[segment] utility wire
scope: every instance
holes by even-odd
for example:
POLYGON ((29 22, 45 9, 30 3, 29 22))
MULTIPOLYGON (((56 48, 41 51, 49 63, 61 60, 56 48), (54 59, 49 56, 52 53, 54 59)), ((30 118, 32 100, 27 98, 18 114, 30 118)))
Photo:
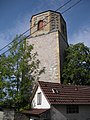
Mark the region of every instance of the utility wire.
MULTIPOLYGON (((76 5, 82 1, 83 0, 80 0, 74 4, 67 9, 60 14, 63 14, 69 10, 76 5)), ((23 40, 21 40, 16 44, 14 45, 17 45, 27 38, 34 34, 36 31, 37 33, 37 30, 35 31, 30 35, 26 36, 23 40)), ((4 52, 0 55, 1 56, 7 52, 14 47, 14 46, 10 48, 4 52)), ((29 29, 26 31, 17 38, 18 39, 19 38, 25 33, 31 29, 29 29)), ((43 26, 44 27, 52 21, 51 19, 48 23, 43 26)), ((55 12, 62 8, 62 6, 58 8, 55 12)), ((9 43, 11 43, 15 41, 14 39, 12 42, 9 43)), ((72 0, 70 0, 70 1, 71 1, 72 0)), ((69 2, 69 1, 68 0, 68 2, 69 2)), ((65 2, 65 4, 66 4, 66 3, 65 2)), ((45 19, 45 18, 44 17, 44 19, 45 19)))
POLYGON ((70 0, 64 4, 55 10, 55 12, 56 12, 67 5, 67 4, 71 2, 73 0, 70 0))
POLYGON ((80 0, 74 4, 67 9, 60 14, 63 14, 75 6, 83 0, 80 0))
POLYGON ((2 48, 0 50, 1 51, 7 47, 12 43, 18 39, 30 30, 29 28, 28 30, 27 30, 19 36, 17 37, 18 38, 13 40, 2 48))
MULTIPOLYGON (((13 40, 2 48, 0 50, 1 51, 7 47, 12 43, 17 40, 22 36, 32 29, 34 27, 36 27, 34 26, 33 26, 27 30, 21 34, 21 35, 16 38, 18 39, 13 40)), ((69 0, 69 1, 65 3, 57 9, 54 11, 56 12, 65 6, 70 2, 73 0, 69 0)), ((47 18, 45 17, 43 20, 45 20, 47 18)), ((49 17, 51 15, 46 16, 49 17)), ((37 25, 39 23, 35 24, 37 25)))

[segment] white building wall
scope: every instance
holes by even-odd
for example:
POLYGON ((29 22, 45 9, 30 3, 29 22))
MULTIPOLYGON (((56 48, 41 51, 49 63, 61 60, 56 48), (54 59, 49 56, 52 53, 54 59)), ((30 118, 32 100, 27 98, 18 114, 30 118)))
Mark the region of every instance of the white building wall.
POLYGON ((49 109, 50 108, 50 104, 49 103, 45 97, 40 87, 39 86, 34 97, 32 101, 32 108, 45 109, 49 109), (37 94, 40 93, 41 91, 42 100, 41 101, 41 105, 38 105, 37 102, 37 94))

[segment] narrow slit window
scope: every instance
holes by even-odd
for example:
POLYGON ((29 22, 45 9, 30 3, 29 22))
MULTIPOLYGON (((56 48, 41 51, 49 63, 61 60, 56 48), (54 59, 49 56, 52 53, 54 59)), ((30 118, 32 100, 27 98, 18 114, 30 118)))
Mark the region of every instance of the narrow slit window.
POLYGON ((40 92, 38 93, 37 94, 37 105, 41 105, 42 95, 41 97, 41 92, 40 92))

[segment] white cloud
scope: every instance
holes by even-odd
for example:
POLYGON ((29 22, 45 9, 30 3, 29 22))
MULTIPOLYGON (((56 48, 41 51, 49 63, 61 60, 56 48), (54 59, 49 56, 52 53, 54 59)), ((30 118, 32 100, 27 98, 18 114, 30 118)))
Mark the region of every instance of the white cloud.
POLYGON ((86 46, 90 47, 90 25, 86 25, 88 26, 84 26, 71 36, 69 38, 70 44, 75 44, 81 42, 83 42, 86 46))
MULTIPOLYGON (((22 18, 15 21, 15 25, 14 23, 11 28, 6 29, 4 32, 0 32, 0 50, 2 48, 14 39, 17 33, 19 35, 26 31, 26 30, 30 28, 30 22, 29 24, 30 19, 30 15, 27 15, 22 18)), ((6 48, 2 51, 0 51, 0 53, 2 53, 8 49, 6 48)), ((31 32, 26 33, 28 34, 31 32)))

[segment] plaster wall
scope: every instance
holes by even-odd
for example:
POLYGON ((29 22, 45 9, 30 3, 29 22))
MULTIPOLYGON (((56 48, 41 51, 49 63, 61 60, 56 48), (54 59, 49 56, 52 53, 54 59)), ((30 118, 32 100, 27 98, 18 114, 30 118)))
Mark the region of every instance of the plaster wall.
POLYGON ((45 73, 43 73, 40 77, 40 81, 53 82, 61 83, 60 82, 60 58, 59 54, 60 56, 59 51, 59 32, 57 31, 53 32, 52 32, 48 34, 42 35, 36 37, 32 37, 28 39, 27 40, 27 46, 31 45, 29 44, 34 44, 34 48, 33 52, 37 52, 38 54, 37 59, 41 60, 40 61, 40 68, 46 67, 45 68, 45 73))
POLYGON ((74 114, 76 113, 68 114, 66 112, 66 106, 64 105, 58 105, 51 108, 51 120, 89 120, 90 118, 90 105, 79 105, 79 113, 74 114))
POLYGON ((60 74, 62 74, 63 65, 65 60, 65 50, 68 46, 68 43, 64 38, 60 32, 59 33, 59 46, 60 50, 59 48, 60 52, 59 50, 60 62, 60 74))

